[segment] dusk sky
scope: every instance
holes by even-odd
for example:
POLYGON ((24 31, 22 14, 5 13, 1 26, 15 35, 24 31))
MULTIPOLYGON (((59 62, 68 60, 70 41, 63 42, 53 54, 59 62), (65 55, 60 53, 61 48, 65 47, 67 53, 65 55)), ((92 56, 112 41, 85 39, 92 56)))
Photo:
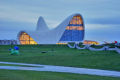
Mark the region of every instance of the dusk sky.
POLYGON ((64 20, 69 16, 75 13, 80 13, 82 16, 84 20, 85 28, 85 39, 91 38, 106 39, 112 40, 116 40, 120 42, 120 4, 120 0, 0 0, 0 40, 7 39, 16 39, 17 37, 18 32, 22 30, 29 30, 34 31, 36 28, 37 22, 39 17, 42 16, 46 22, 47 26, 48 24, 49 29, 51 29, 57 26, 64 20))

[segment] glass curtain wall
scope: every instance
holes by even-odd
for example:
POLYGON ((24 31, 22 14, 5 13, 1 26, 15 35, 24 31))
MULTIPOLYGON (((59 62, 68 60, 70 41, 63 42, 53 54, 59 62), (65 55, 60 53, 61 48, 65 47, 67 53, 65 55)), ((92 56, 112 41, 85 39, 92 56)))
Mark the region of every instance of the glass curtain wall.
POLYGON ((86 40, 82 43, 85 44, 92 44, 99 45, 99 43, 94 41, 86 41, 86 40))
POLYGON ((81 16, 79 15, 77 15, 73 17, 69 23, 67 27, 60 40, 61 41, 82 41, 83 39, 84 34, 83 21, 81 16))
POLYGON ((37 44, 27 33, 23 33, 20 37, 20 44, 37 44))

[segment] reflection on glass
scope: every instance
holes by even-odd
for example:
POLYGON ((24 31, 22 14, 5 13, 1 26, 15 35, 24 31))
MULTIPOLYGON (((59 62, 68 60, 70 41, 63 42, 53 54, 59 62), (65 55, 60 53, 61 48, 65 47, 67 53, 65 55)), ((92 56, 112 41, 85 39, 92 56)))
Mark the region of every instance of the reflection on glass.
POLYGON ((20 44, 37 44, 27 33, 23 33, 19 38, 20 40, 20 44))

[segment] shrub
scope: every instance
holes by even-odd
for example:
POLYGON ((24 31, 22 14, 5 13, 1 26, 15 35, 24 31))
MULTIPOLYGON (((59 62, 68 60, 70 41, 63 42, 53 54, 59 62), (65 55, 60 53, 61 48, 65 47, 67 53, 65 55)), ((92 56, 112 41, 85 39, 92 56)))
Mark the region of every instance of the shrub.
POLYGON ((118 48, 120 48, 120 46, 115 46, 118 48))
POLYGON ((83 45, 83 43, 79 43, 79 46, 83 45))

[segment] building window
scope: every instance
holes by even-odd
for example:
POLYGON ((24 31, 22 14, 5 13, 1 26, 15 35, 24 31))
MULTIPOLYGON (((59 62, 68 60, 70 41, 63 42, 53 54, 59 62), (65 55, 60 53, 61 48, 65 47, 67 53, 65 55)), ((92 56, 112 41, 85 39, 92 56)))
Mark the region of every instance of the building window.
POLYGON ((84 32, 83 21, 80 15, 77 15, 73 17, 66 28, 66 29, 63 34, 60 40, 61 41, 82 41, 83 40, 84 32))
POLYGON ((20 38, 20 44, 37 44, 27 33, 23 33, 20 37, 19 40, 20 38))
POLYGON ((86 40, 82 43, 85 44, 92 44, 99 45, 99 43, 94 41, 88 41, 86 40))

